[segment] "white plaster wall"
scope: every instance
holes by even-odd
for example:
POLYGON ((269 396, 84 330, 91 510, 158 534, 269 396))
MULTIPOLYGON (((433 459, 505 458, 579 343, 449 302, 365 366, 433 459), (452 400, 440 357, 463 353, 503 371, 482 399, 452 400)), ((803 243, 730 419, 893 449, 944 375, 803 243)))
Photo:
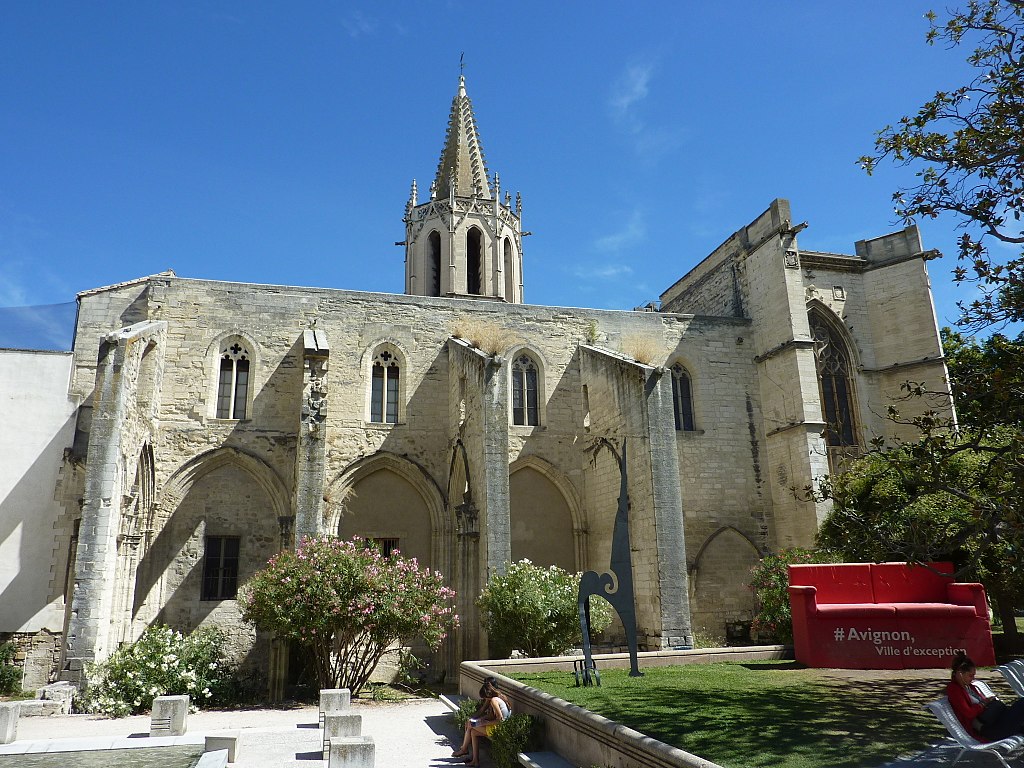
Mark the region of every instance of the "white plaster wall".
POLYGON ((64 449, 71 446, 74 436, 76 404, 67 397, 72 364, 72 354, 34 351, 0 350, 0 632, 36 632, 43 629, 60 632, 63 621, 63 579, 55 580, 52 571, 54 560, 55 530, 58 508, 53 496, 64 449))

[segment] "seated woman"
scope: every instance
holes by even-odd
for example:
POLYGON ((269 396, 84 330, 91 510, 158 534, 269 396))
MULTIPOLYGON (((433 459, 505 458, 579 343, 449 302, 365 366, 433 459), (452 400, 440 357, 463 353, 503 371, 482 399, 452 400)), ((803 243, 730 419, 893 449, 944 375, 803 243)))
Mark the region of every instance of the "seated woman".
POLYGON ((475 716, 467 720, 464 740, 459 750, 453 753, 453 757, 461 757, 466 756, 466 764, 472 766, 479 766, 479 749, 478 738, 483 737, 490 737, 497 725, 509 716, 510 710, 507 700, 497 689, 492 678, 488 678, 480 690, 481 704, 475 716))
POLYGON ((982 742, 997 741, 1012 735, 1024 733, 1024 699, 1019 699, 1008 706, 994 697, 986 697, 973 682, 976 675, 976 665, 966 654, 960 653, 953 659, 951 679, 946 690, 948 700, 959 721, 972 736, 982 742))

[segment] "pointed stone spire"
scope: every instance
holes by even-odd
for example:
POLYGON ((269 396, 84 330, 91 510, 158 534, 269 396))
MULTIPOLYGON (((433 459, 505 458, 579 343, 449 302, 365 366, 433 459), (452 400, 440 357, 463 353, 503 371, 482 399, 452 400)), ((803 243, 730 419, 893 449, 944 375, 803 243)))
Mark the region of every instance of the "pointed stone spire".
POLYGON ((453 100, 445 140, 435 179, 438 197, 491 197, 487 169, 470 100, 466 92, 464 76, 460 75, 458 92, 453 100))

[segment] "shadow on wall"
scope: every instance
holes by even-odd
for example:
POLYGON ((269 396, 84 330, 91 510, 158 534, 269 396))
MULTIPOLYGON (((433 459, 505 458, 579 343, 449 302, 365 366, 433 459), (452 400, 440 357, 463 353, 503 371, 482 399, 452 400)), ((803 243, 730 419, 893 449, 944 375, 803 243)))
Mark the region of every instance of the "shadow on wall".
MULTIPOLYGON (((0 632, 17 632, 49 603, 64 595, 64 575, 58 564, 66 562, 67 552, 59 552, 54 556, 57 545, 55 529, 60 513, 57 502, 49 501, 45 516, 27 515, 27 511, 37 512, 40 507, 40 493, 46 493, 45 499, 52 499, 64 449, 71 444, 76 416, 72 414, 0 503, 0 543, 7 543, 14 537, 19 537, 17 555, 13 560, 16 570, 12 579, 4 585, 0 597, 0 632)), ((62 631, 62 624, 46 627, 55 632, 62 631)), ((12 562, 4 563, 6 569, 12 562)))

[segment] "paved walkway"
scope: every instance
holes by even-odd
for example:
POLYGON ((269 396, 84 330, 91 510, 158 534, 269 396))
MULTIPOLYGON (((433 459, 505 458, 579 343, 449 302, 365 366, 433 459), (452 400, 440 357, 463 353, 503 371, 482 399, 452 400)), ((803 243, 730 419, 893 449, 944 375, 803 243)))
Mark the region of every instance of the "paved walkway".
MULTIPOLYGON (((118 748, 127 745, 144 746, 169 743, 190 744, 203 743, 205 735, 227 730, 239 730, 238 756, 233 768, 327 768, 320 752, 322 733, 318 728, 318 709, 309 706, 286 709, 245 709, 226 711, 204 711, 189 715, 187 735, 176 738, 148 739, 149 716, 140 716, 118 719, 101 718, 91 715, 75 715, 20 718, 16 742, 0 746, 0 768, 4 767, 3 755, 17 755, 26 753, 118 748)), ((353 712, 362 715, 363 734, 373 736, 375 744, 375 765, 387 768, 450 768, 461 765, 461 761, 451 757, 452 743, 459 735, 450 720, 447 708, 437 699, 416 699, 403 702, 386 704, 357 701, 352 702, 353 712)), ((945 768, 951 765, 960 749, 948 740, 919 754, 895 759, 877 768, 945 768)), ((969 754, 957 765, 990 768, 999 764, 989 755, 969 754)), ((480 758, 484 766, 489 765, 486 750, 480 758)))
MULTIPOLYGON (((177 743, 201 743, 204 735, 226 730, 240 730, 236 768, 324 768, 321 750, 322 731, 318 729, 318 711, 315 706, 290 709, 262 709, 200 712, 188 715, 187 734, 177 743)), ((461 765, 459 760, 451 758, 452 740, 459 736, 449 718, 448 710, 439 700, 416 699, 404 702, 385 704, 353 701, 352 712, 362 715, 362 732, 375 740, 375 765, 399 768, 437 768, 461 765)), ((0 755, 44 751, 80 750, 120 746, 125 742, 141 746, 156 741, 148 739, 149 716, 138 716, 112 720, 89 715, 20 718, 16 742, 0 746, 0 755)))

